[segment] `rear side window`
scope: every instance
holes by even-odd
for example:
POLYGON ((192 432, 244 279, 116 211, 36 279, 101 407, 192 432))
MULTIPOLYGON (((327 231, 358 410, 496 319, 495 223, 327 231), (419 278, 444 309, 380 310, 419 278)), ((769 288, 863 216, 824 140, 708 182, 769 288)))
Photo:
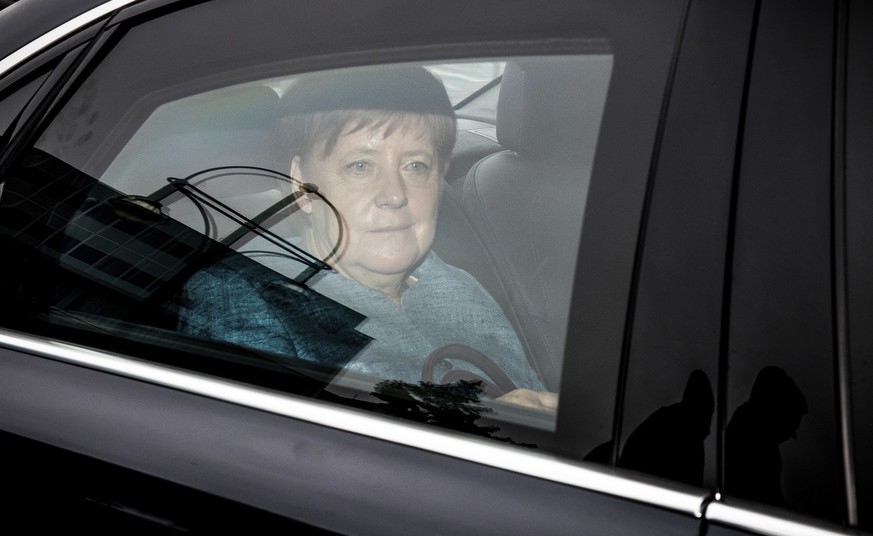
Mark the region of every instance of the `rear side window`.
POLYGON ((95 336, 195 354, 207 373, 225 366, 293 377, 300 390, 317 389, 402 416, 413 403, 427 421, 529 444, 547 443, 555 424, 557 394, 575 262, 600 120, 606 100, 612 61, 606 40, 586 54, 417 64, 396 64, 282 75, 282 64, 220 80, 167 81, 147 94, 130 93, 128 107, 105 103, 127 45, 123 42, 58 113, 7 185, 3 200, 5 240, 36 271, 18 272, 29 307, 26 328, 65 333, 94 345, 95 336), (522 202, 531 172, 555 180, 561 194, 532 200, 536 207, 523 216, 529 238, 516 241, 506 207, 522 202), (499 118, 458 123, 455 105, 470 104, 493 88, 500 93, 499 118), (526 111, 543 87, 584 83, 556 116, 546 108, 526 111), (479 161, 472 170, 449 169, 458 138, 479 161), (525 422, 529 431, 515 439, 478 416, 525 422), (563 256, 537 252, 546 231, 563 256), (537 267, 509 260, 542 256, 537 267), (542 218, 556 218, 552 226, 535 225, 542 218))
MULTIPOLYGON (((4 266, 4 326, 151 361, 541 449, 555 449, 559 393, 568 380, 563 376, 580 245, 618 58, 610 32, 595 27, 557 46, 547 43, 497 54, 494 47, 447 48, 443 57, 410 49, 388 64, 364 56, 314 62, 258 24, 236 28, 245 46, 221 45, 227 21, 251 16, 239 2, 211 2, 116 29, 109 46, 60 103, 6 179, 0 206, 0 237, 11 261, 4 266), (219 51, 190 44, 213 42, 219 51)), ((609 151, 605 162, 623 162, 603 176, 609 190, 613 174, 642 194, 662 83, 646 90, 644 117, 630 109, 609 135, 618 140, 624 127, 643 133, 641 147, 609 151)), ((596 400, 599 426, 611 415, 615 385, 585 374, 596 400)), ((663 81, 676 21, 665 16, 659 68, 646 64, 663 81)), ((589 364, 616 372, 619 363, 605 358, 589 364)), ((629 230, 635 223, 636 200, 627 216, 629 230)))

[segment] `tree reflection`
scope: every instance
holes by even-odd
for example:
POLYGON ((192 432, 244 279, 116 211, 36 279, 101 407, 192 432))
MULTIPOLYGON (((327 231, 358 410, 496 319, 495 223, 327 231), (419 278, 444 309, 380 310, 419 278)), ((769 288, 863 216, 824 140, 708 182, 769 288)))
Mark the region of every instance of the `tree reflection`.
POLYGON ((397 380, 386 380, 375 385, 373 395, 384 403, 377 405, 375 409, 385 414, 426 424, 450 429, 504 442, 519 444, 509 438, 494 435, 500 431, 500 427, 492 425, 485 426, 476 423, 479 419, 493 412, 492 408, 482 405, 483 386, 481 381, 460 380, 446 384, 436 384, 428 382, 410 383, 397 380))

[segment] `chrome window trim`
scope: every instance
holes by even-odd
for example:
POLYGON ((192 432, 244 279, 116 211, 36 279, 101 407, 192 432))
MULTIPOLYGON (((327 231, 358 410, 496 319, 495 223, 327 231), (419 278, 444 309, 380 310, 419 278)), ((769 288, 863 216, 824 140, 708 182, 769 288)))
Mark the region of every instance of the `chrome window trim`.
POLYGON ((706 490, 688 491, 678 486, 665 486, 620 476, 608 467, 588 467, 544 453, 528 451, 476 438, 469 438, 405 422, 294 396, 267 391, 232 381, 203 376, 195 373, 70 344, 61 341, 45 339, 0 328, 0 347, 77 365, 256 409, 345 431, 396 443, 538 478, 641 502, 700 517, 707 498, 706 490))
POLYGON ((0 78, 2 76, 33 56, 80 29, 117 10, 141 0, 110 0, 77 16, 27 44, 0 60, 0 78))
POLYGON ((717 500, 706 506, 704 518, 711 522, 715 522, 767 536, 845 536, 846 531, 838 531, 810 523, 797 521, 771 514, 759 512, 745 508, 729 505, 717 500))

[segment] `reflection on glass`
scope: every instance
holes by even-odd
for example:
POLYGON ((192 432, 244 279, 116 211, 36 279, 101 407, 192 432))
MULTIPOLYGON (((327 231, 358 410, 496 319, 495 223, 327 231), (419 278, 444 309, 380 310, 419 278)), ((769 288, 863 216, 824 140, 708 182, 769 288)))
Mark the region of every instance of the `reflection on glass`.
POLYGON ((796 438, 802 418, 808 411, 807 400, 792 378, 779 367, 770 366, 762 368, 754 382, 749 400, 737 408, 727 427, 725 451, 725 491, 730 494, 779 506, 789 506, 782 492, 782 459, 779 445, 789 439, 796 438))
MULTIPOLYGON (((497 435, 500 430, 498 426, 480 424, 480 419, 495 410, 481 404, 482 395, 481 382, 461 380, 444 385, 438 385, 428 382, 410 383, 393 380, 387 380, 376 384, 374 391, 375 397, 382 402, 376 409, 382 413, 436 426, 511 443, 517 443, 511 439, 497 435)), ((533 447, 536 445, 524 444, 524 446, 533 447)))
MULTIPOLYGON (((617 466, 702 487, 705 462, 704 440, 710 433, 715 404, 711 383, 707 375, 701 370, 694 370, 688 377, 681 400, 674 404, 657 409, 630 434, 617 461, 617 466)), ((583 458, 587 461, 605 464, 610 464, 614 446, 613 441, 606 441, 593 449, 583 458)))
POLYGON ((710 381, 703 371, 695 370, 689 376, 680 402, 656 410, 631 433, 625 445, 619 461, 619 466, 699 486, 703 485, 703 475, 705 459, 704 440, 709 435, 714 409, 714 397, 710 381))

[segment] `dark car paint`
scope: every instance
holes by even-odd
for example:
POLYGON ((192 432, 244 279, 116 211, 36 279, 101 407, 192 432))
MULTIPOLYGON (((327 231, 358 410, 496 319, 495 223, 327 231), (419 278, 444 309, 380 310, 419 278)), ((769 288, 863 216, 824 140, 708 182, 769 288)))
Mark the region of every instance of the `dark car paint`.
MULTIPOLYGON (((122 467, 178 483, 340 533, 408 534, 411 526, 430 533, 509 533, 567 534, 583 526, 599 534, 627 524, 628 507, 634 511, 632 525, 651 534, 696 534, 701 523, 698 519, 580 489, 398 445, 123 378, 21 354, 2 351, 2 429, 40 441, 64 447, 122 467)), ((105 501, 124 504, 124 490, 139 477, 132 473, 119 475, 105 501)), ((39 472, 40 459, 3 459, 7 469, 26 475, 39 472)), ((42 482, 42 486, 82 486, 81 496, 99 498, 100 482, 42 482)), ((191 517, 209 516, 213 504, 207 501, 201 512, 184 512, 191 517)), ((176 499, 172 493, 158 501, 165 511, 176 499)))
MULTIPOLYGON (((702 532, 701 521, 686 513, 679 513, 396 444, 4 349, 2 353, 2 430, 79 453, 127 470, 111 474, 111 489, 148 475, 338 532, 408 533, 410 525, 427 532, 544 533, 570 532, 672 534, 702 532)), ((595 183, 593 192, 604 201, 587 215, 572 322, 579 328, 573 346, 580 355, 622 355, 638 364, 623 333, 655 339, 672 330, 681 342, 698 352, 702 343, 716 356, 723 347, 721 268, 730 230, 734 162, 743 138, 748 78, 746 59, 755 43, 751 31, 758 6, 751 2, 728 6, 713 2, 691 2, 674 76, 665 82, 672 92, 663 107, 661 137, 642 144, 655 146, 649 191, 640 191, 640 184, 620 184, 622 167, 645 164, 649 161, 624 161, 621 152, 599 154, 599 166, 615 170, 611 182, 595 183), (673 313, 664 316, 664 303, 657 290, 677 280, 685 282, 673 313), (639 214, 646 199, 645 226, 633 217, 615 227, 614 213, 639 214), (670 238, 690 228, 686 220, 711 222, 693 229, 694 239, 680 242, 670 238), (625 326, 626 296, 631 296, 634 318, 625 326), (636 250, 637 232, 644 229, 645 249, 636 250), (598 288, 585 284, 592 273, 600 276, 598 288), (695 262, 676 266, 669 259, 697 258, 695 262), (705 115, 706 135, 692 125, 705 115), (641 278, 627 289, 632 269, 641 278), (611 270, 617 250, 622 270, 611 270), (705 151, 712 160, 696 158, 705 151)), ((13 7, 15 17, 0 17, 0 58, 68 16, 61 14, 68 1, 26 0, 13 7)), ((562 390, 561 426, 572 431, 566 419, 588 413, 591 400, 568 393, 581 387, 576 382, 562 390)), ((590 445, 570 434, 560 439, 561 452, 577 459, 590 445)), ((72 491, 110 505, 114 501, 88 489, 72 491)), ((194 504, 207 516, 220 499, 194 504)), ((613 139, 621 130, 603 132, 608 147, 621 148, 613 139)), ((188 493, 168 486, 166 499, 171 501, 188 493)), ((711 525, 708 534, 744 533, 711 525)), ((7 461, 20 473, 29 466, 15 459, 7 461)), ((77 2, 79 13, 101 2, 77 2)), ((619 383, 605 375, 587 381, 619 383)), ((153 514, 162 520, 166 509, 158 505, 153 514)), ((495 34, 510 35, 511 23, 495 34)), ((570 368, 564 378, 580 378, 570 368)), ((632 371, 645 378, 643 366, 632 371)), ((597 400, 593 403, 611 406, 612 401, 597 400)))

